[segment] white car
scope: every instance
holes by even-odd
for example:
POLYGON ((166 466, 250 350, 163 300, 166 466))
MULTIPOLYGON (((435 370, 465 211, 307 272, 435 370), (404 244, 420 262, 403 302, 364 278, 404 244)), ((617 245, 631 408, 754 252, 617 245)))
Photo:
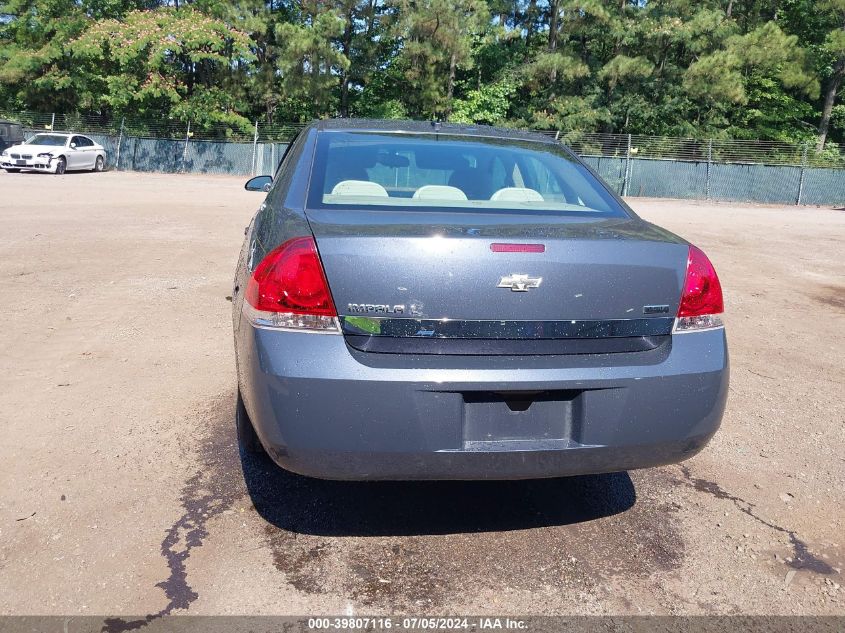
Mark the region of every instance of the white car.
POLYGON ((0 168, 11 173, 28 170, 60 174, 73 170, 87 170, 100 171, 104 170, 106 155, 103 147, 84 135, 64 133, 38 133, 22 143, 8 148, 0 154, 0 168))

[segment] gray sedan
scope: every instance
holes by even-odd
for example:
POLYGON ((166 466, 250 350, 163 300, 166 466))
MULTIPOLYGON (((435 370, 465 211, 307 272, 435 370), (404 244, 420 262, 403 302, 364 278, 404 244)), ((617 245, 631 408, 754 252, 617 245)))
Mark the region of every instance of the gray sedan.
POLYGON ((303 475, 334 479, 521 479, 617 471, 680 462, 701 450, 720 426, 728 387, 728 359, 720 282, 704 252, 665 230, 642 220, 566 147, 541 135, 489 128, 426 123, 343 120, 314 122, 291 144, 275 176, 252 178, 246 188, 269 193, 248 229, 238 264, 233 295, 238 385, 237 427, 241 450, 265 452, 280 466, 303 475))

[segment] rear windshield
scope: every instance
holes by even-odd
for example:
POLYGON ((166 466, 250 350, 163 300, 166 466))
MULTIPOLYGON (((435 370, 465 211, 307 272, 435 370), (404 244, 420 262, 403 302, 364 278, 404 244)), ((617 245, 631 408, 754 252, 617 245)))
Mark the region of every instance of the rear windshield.
POLYGON ((627 215, 621 206, 585 167, 572 158, 562 147, 551 143, 451 135, 324 131, 319 134, 308 202, 310 208, 369 209, 383 207, 400 207, 418 210, 432 209, 525 210, 537 212, 610 215, 620 217, 627 215))
POLYGON ((27 140, 27 144, 49 146, 64 146, 67 141, 67 137, 65 136, 45 134, 37 134, 27 140))

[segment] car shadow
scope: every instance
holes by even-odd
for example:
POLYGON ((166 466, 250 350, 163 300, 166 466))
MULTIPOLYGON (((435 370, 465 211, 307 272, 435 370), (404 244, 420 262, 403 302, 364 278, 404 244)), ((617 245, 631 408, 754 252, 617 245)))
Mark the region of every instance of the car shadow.
POLYGON ((614 515, 630 509, 636 501, 636 491, 628 472, 539 480, 472 482, 455 481, 433 482, 353 482, 320 480, 301 476, 279 468, 266 457, 241 453, 241 463, 249 495, 259 515, 278 528, 297 533, 325 536, 404 536, 503 531, 572 524, 614 515))

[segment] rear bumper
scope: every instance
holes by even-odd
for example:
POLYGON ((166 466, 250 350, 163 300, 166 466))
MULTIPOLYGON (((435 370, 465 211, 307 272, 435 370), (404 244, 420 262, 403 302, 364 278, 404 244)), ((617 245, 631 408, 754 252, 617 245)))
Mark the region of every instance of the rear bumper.
POLYGON ((245 405, 263 445, 277 464, 300 474, 327 479, 521 479, 608 472, 661 465, 685 460, 700 451, 720 426, 728 385, 728 357, 724 329, 674 335, 671 344, 656 350, 626 354, 515 357, 411 356, 359 352, 349 348, 341 336, 297 333, 255 329, 242 318, 237 338, 240 386, 245 405), (520 412, 502 408, 470 409, 479 396, 504 392, 546 392, 553 400, 544 416, 528 419, 520 412), (544 433, 508 437, 506 427, 518 424, 538 422, 544 433), (484 434, 488 411, 491 416, 490 433, 484 434))

